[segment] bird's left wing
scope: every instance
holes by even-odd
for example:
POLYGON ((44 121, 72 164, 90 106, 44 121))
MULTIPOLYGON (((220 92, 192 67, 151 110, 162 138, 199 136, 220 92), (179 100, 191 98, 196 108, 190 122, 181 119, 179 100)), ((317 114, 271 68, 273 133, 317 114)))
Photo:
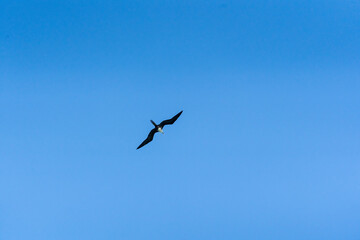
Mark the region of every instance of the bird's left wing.
POLYGON ((157 130, 155 127, 154 129, 152 129, 148 135, 148 137, 136 148, 138 149, 142 147, 153 140, 153 138, 154 134, 158 131, 157 130))
POLYGON ((181 111, 172 118, 167 120, 162 121, 159 125, 160 128, 162 128, 166 125, 170 125, 174 123, 179 117, 182 113, 184 111, 181 111))

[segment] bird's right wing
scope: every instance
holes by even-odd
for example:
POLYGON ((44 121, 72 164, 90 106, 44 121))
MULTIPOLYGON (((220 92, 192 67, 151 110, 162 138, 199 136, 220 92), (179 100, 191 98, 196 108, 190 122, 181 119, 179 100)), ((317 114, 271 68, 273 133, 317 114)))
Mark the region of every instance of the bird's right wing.
POLYGON ((159 125, 160 128, 162 128, 166 125, 170 125, 174 123, 179 117, 182 113, 184 111, 181 111, 172 118, 167 120, 162 121, 159 125))
POLYGON ((136 148, 138 149, 142 147, 153 140, 153 138, 154 134, 158 131, 157 130, 155 127, 154 129, 152 129, 148 135, 148 137, 136 148))

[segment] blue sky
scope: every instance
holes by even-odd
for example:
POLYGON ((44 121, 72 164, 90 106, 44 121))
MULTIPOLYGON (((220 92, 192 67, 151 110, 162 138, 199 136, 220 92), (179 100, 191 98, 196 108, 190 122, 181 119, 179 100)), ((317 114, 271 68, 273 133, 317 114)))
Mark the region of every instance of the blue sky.
POLYGON ((263 239, 360 239, 360 5, 359 1, 226 1, 34 1, 6 1, 1 2, 0 17, 0 239, 12 240, 29 239, 263 239), (156 135, 153 142, 139 150, 135 149, 146 137, 152 126, 149 119, 159 122, 176 114, 181 110, 185 110, 174 126, 164 128, 165 135, 156 135))

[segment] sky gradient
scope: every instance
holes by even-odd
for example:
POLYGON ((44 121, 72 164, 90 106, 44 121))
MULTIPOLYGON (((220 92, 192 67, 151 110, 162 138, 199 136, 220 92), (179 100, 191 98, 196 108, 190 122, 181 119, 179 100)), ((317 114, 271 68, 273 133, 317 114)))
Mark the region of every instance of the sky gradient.
POLYGON ((185 1, 66 1, 4 0, 0 7, 0 240, 115 239, 137 240, 142 239, 275 239, 338 239, 357 240, 360 236, 360 2, 355 0, 329 1, 185 1), (181 111, 185 111, 173 126, 164 128, 165 135, 157 134, 152 142, 140 149, 135 150, 152 128, 151 119, 158 123, 181 111))

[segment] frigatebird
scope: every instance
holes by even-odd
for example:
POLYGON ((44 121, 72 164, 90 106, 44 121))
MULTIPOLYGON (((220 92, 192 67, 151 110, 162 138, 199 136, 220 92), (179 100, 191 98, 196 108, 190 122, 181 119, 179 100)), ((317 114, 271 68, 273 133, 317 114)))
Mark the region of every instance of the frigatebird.
POLYGON ((179 117, 182 113, 184 111, 182 111, 180 112, 170 119, 162 121, 158 126, 153 120, 150 120, 150 121, 154 126, 154 127, 150 132, 148 135, 148 137, 136 148, 138 149, 142 147, 148 143, 152 141, 155 133, 160 132, 163 134, 164 134, 163 130, 162 130, 165 125, 170 125, 174 123, 179 117))

